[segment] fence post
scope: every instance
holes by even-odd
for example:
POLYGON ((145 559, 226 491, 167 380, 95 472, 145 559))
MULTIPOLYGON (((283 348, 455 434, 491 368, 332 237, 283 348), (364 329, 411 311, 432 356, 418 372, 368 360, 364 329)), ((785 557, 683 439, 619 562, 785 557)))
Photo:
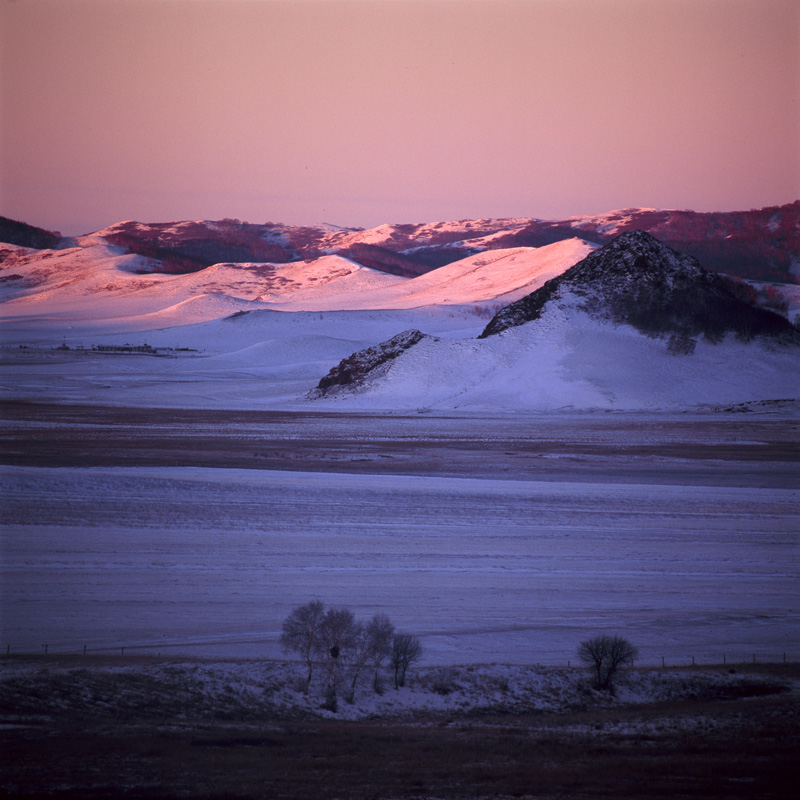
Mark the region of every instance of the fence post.
POLYGON ((723 665, 727 664, 726 663, 726 657, 724 653, 723 655, 723 665))
POLYGON ((695 663, 695 657, 693 654, 692 659, 692 664, 694 667, 695 663))
POLYGON ((84 645, 83 650, 83 654, 85 657, 87 650, 87 645, 84 645))
POLYGON ((665 660, 663 655, 662 658, 662 669, 665 665, 665 660))

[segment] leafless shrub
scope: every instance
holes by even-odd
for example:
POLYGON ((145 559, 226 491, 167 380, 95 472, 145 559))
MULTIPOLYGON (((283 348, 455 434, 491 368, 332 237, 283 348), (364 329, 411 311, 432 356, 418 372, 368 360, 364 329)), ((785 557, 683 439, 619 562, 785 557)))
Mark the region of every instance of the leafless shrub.
POLYGON ((578 648, 578 658, 594 670, 595 678, 595 688, 608 691, 614 691, 612 682, 614 675, 621 666, 633 663, 638 654, 638 649, 625 639, 618 636, 601 635, 581 642, 578 648))
POLYGON ((431 688, 435 693, 446 696, 460 688, 456 680, 456 674, 454 670, 450 669, 436 671, 432 677, 431 688))
POLYGON ((418 638, 412 635, 403 633, 396 633, 393 640, 391 659, 391 664, 394 670, 395 688, 398 689, 405 685, 406 673, 411 664, 418 660, 421 656, 422 652, 422 647, 418 638))

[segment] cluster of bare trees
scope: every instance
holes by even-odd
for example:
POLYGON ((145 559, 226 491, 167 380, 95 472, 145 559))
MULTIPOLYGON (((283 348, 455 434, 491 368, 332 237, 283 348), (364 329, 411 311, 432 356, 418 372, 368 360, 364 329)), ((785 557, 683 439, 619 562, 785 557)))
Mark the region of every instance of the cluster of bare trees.
MULTIPOLYGON (((309 692, 315 667, 322 666, 327 670, 326 708, 336 710, 338 690, 347 676, 348 701, 353 703, 359 679, 367 669, 372 670, 372 686, 377 693, 382 693, 381 670, 386 664, 393 670, 395 689, 405 686, 406 672, 422 655, 422 647, 417 637, 397 631, 386 614, 376 614, 367 622, 358 621, 349 607, 328 608, 318 599, 294 608, 283 623, 280 642, 286 652, 299 655, 307 669, 303 687, 304 694, 309 692)), ((600 635, 581 642, 578 648, 578 658, 593 670, 595 688, 613 692, 613 679, 620 667, 631 664, 638 656, 638 649, 621 636, 600 635)))
POLYGON ((422 647, 416 636, 397 632, 386 614, 376 614, 367 622, 357 621, 352 611, 346 607, 326 609, 321 601, 315 600, 293 609, 283 624, 280 642, 285 651, 298 654, 305 663, 307 670, 303 691, 308 694, 315 666, 322 663, 327 669, 327 704, 335 709, 339 684, 343 679, 342 673, 348 668, 349 701, 353 702, 359 678, 368 667, 373 671, 372 685, 376 692, 382 692, 380 672, 384 664, 389 664, 394 672, 395 689, 405 685, 406 671, 422 655, 422 647))

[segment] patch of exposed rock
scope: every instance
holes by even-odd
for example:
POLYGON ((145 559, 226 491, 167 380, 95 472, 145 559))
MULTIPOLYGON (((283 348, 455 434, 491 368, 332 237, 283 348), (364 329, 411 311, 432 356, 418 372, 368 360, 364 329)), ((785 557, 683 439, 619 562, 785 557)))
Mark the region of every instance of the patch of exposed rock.
POLYGON ((355 389, 363 385, 368 376, 372 377, 380 373, 382 368, 422 340, 435 338, 422 333, 418 330, 412 329, 398 334, 384 342, 357 352, 344 359, 325 376, 321 379, 317 387, 307 395, 308 399, 314 400, 330 396, 344 389, 355 389))

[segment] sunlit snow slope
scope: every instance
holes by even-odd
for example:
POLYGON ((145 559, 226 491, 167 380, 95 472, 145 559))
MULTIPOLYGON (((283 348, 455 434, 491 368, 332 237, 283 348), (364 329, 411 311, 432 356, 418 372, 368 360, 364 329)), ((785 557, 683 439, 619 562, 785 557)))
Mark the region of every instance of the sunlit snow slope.
MULTIPOLYGON (((796 353, 732 340, 715 345, 700 343, 693 355, 671 356, 661 340, 648 338, 626 326, 606 324, 553 308, 537 322, 486 340, 476 339, 496 309, 527 295, 581 260, 598 247, 575 237, 540 247, 511 247, 478 252, 412 279, 391 275, 335 254, 287 263, 219 263, 184 275, 153 272, 152 260, 111 245, 101 233, 79 238, 66 250, 40 250, 0 244, 0 326, 3 349, 2 397, 13 399, 153 406, 264 408, 276 407, 397 410, 532 411, 558 408, 670 408, 800 396, 796 377, 800 372, 796 353), (305 397, 338 361, 411 328, 432 336, 397 359, 378 380, 361 390, 310 403, 305 397), (98 345, 142 344, 171 349, 169 358, 100 353, 98 345)), ((396 235, 397 227, 366 232, 335 233, 368 243, 396 235)), ((442 226, 421 227, 425 235, 442 234, 442 226)))
POLYGON ((478 340, 441 341, 410 332, 348 358, 321 382, 312 399, 330 402, 342 397, 352 404, 409 406, 424 397, 427 408, 580 408, 639 409, 677 408, 700 403, 739 403, 796 397, 800 392, 800 343, 797 331, 784 317, 748 303, 735 284, 705 270, 694 258, 678 253, 643 231, 626 232, 531 293, 497 313, 478 340))
POLYGON ((632 327, 594 320, 582 312, 568 315, 556 306, 547 309, 536 322, 523 325, 486 339, 425 339, 385 366, 376 377, 357 389, 344 390, 312 403, 317 409, 372 408, 434 411, 451 409, 488 411, 601 409, 606 410, 650 410, 725 405, 800 397, 800 349, 779 347, 761 342, 744 343, 731 337, 715 345, 701 339, 692 355, 671 355, 665 340, 644 336, 632 327))
MULTIPOLYGON (((178 324, 182 313, 190 323, 216 318, 243 308, 242 300, 254 308, 272 308, 289 311, 397 309, 446 304, 470 304, 517 299, 567 269, 590 252, 594 247, 576 238, 544 247, 488 251, 450 264, 416 278, 403 278, 374 270, 337 255, 285 264, 221 263, 190 274, 176 275, 149 272, 147 258, 126 254, 94 237, 83 247, 57 251, 35 251, 4 244, 6 280, 2 284, 2 318, 7 320, 35 315, 42 320, 49 318, 106 319, 166 313, 166 324, 178 324)), ((142 327, 159 327, 160 319, 151 316, 142 327)))

